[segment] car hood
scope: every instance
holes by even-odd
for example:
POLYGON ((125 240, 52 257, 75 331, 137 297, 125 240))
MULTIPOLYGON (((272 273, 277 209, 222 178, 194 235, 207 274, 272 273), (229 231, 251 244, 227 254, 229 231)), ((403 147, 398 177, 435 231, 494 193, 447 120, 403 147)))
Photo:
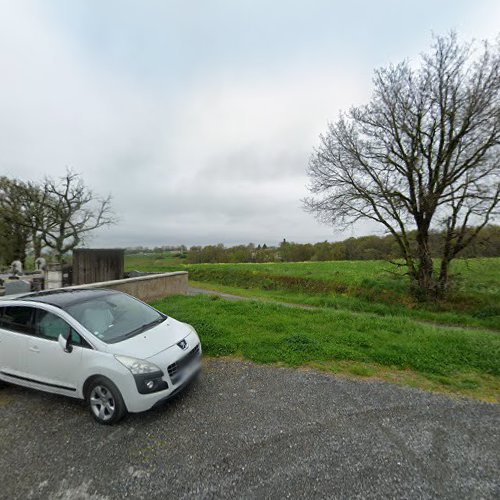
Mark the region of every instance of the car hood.
POLYGON ((109 346, 111 351, 115 354, 125 355, 142 359, 146 359, 155 355, 176 344, 190 334, 191 328, 186 324, 178 321, 168 316, 166 320, 150 329, 143 332, 133 337, 109 346))

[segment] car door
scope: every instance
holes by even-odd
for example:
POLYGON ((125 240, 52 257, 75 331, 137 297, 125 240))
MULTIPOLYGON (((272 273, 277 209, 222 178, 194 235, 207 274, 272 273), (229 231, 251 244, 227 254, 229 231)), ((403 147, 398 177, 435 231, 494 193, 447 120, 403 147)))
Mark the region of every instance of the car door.
POLYGON ((62 390, 72 393, 76 392, 78 385, 82 383, 80 379, 82 356, 83 349, 90 347, 66 321, 54 313, 41 309, 37 309, 34 315, 33 335, 28 337, 26 355, 20 363, 26 374, 32 381, 44 386, 48 390, 62 390), (59 334, 71 335, 71 351, 67 352, 62 348, 58 341, 59 334))
POLYGON ((26 350, 26 342, 28 337, 33 331, 33 322, 34 308, 25 306, 2 306, 0 309, 0 371, 2 374, 17 378, 23 375, 23 370, 21 367, 21 360, 25 354, 26 350))

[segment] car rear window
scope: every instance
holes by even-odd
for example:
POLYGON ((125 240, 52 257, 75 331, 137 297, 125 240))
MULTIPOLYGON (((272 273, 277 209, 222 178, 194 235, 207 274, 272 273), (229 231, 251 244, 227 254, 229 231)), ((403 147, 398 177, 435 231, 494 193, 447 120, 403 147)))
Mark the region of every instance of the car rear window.
POLYGON ((24 306, 8 306, 1 308, 0 317, 0 327, 9 330, 22 333, 32 333, 32 324, 33 308, 24 306))

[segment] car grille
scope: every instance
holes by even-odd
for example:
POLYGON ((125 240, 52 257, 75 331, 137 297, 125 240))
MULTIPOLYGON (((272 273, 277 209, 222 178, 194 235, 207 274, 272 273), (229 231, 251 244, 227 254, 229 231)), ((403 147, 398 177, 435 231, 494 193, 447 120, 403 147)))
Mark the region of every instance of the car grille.
POLYGON ((168 373, 173 384, 177 383, 182 374, 182 370, 198 357, 200 353, 200 347, 198 343, 193 349, 184 356, 175 362, 168 366, 168 373))

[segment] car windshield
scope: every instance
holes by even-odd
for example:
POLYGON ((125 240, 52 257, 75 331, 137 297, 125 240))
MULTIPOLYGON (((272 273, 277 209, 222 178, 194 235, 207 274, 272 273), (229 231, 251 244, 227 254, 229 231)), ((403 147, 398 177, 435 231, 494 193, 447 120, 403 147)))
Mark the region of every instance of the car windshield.
POLYGON ((114 343, 134 336, 165 320, 166 316, 161 314, 151 307, 134 298, 122 293, 111 293, 106 295, 75 303, 66 306, 65 310, 94 335, 99 339, 107 343, 114 343))

